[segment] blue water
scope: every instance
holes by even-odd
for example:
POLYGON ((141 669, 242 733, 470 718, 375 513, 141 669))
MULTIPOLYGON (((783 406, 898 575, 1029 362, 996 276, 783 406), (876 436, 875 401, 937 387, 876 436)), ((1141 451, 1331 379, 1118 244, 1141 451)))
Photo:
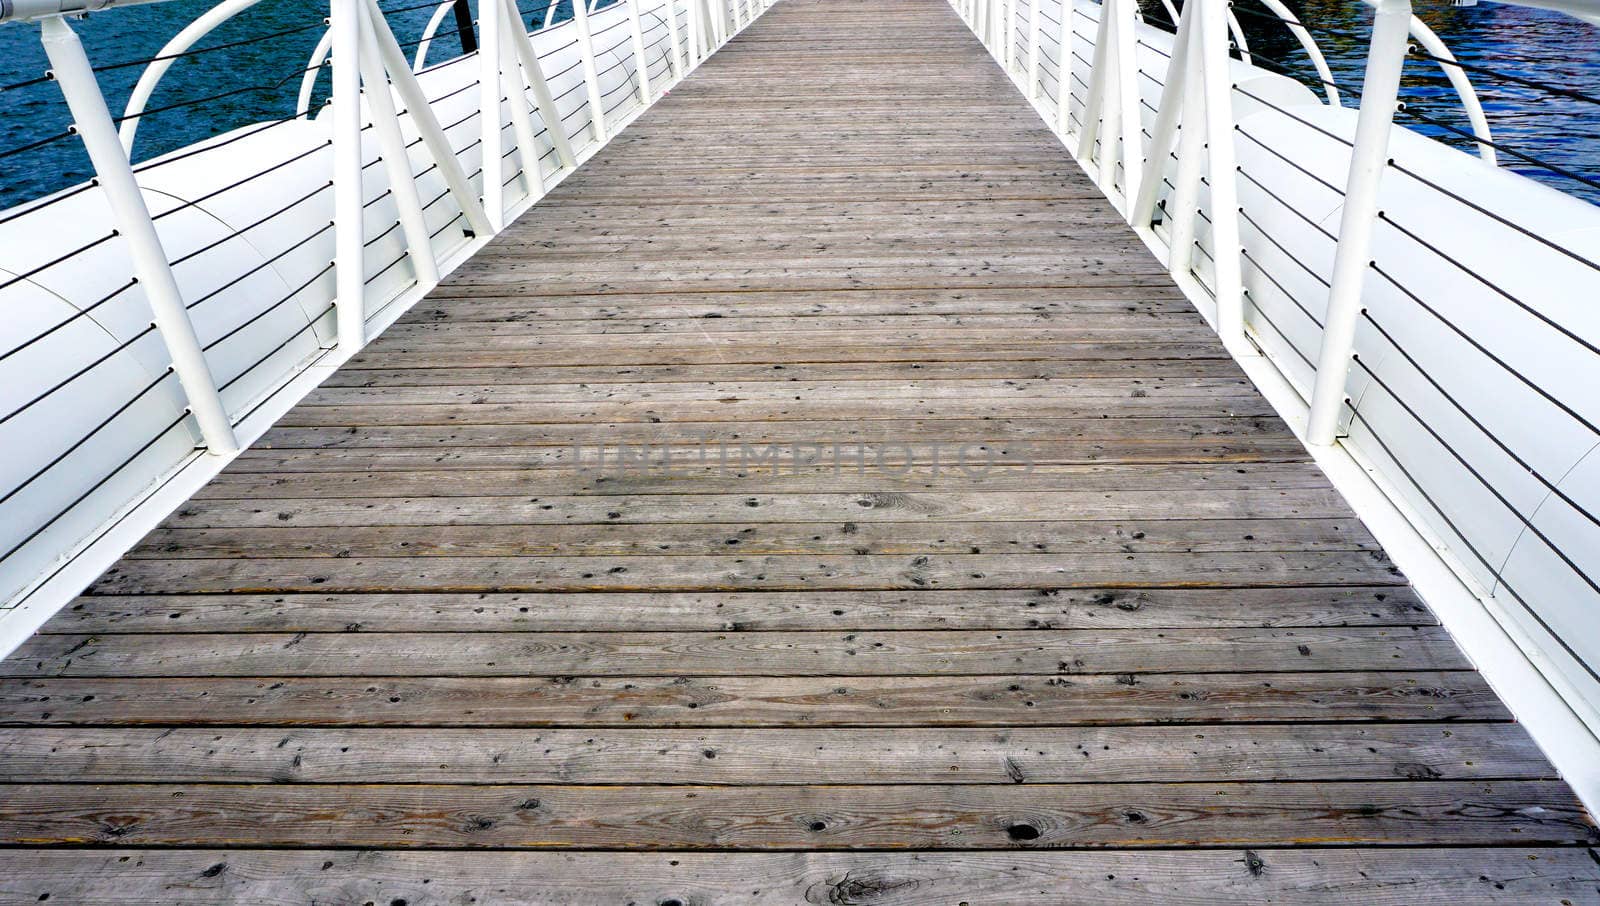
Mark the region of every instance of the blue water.
MULTIPOLYGON (((1416 2, 1416 14, 1435 31, 1461 62, 1493 72, 1467 71, 1484 107, 1502 165, 1600 205, 1600 29, 1559 13, 1488 2, 1470 7, 1454 7, 1436 2, 1416 2), (1542 83, 1594 98, 1595 102, 1518 83, 1517 78, 1542 83)), ((1370 6, 1351 0, 1290 0, 1324 53, 1347 106, 1358 103, 1371 17, 1370 6)), ((1407 106, 1396 122, 1461 148, 1473 149, 1471 141, 1430 119, 1469 133, 1471 129, 1454 91, 1436 61, 1414 57, 1407 65, 1400 98, 1407 106)), ((1277 23, 1246 12, 1265 9, 1247 0, 1235 4, 1253 52, 1285 66, 1320 94, 1322 87, 1299 44, 1277 23)))
MULTIPOLYGON (((294 0, 263 0, 200 40, 197 49, 222 48, 175 61, 150 100, 147 109, 173 108, 141 117, 133 156, 137 162, 234 128, 294 115, 302 75, 323 30, 327 4, 294 0), (272 37, 225 47, 264 35, 272 37)), ((100 12, 72 23, 99 78, 113 116, 120 116, 144 66, 123 64, 155 57, 165 43, 219 0, 173 0, 100 12)), ((77 138, 65 137, 33 150, 0 159, 0 209, 86 180, 92 173, 77 138)), ((0 152, 61 134, 71 120, 55 84, 45 82, 0 92, 0 152)), ((0 87, 38 79, 48 67, 36 24, 0 23, 0 87)), ((425 0, 386 0, 389 24, 409 57, 436 5, 425 0)), ((447 15, 430 49, 427 62, 438 62, 462 53, 453 18, 447 15)), ((518 0, 531 29, 542 23, 551 0, 518 0)), ((310 109, 315 111, 326 97, 328 70, 322 68, 310 109)), ((571 0, 559 0, 554 21, 571 18, 571 0)))
MULTIPOLYGON (((151 101, 151 109, 222 96, 146 116, 140 125, 134 158, 144 159, 239 126, 293 115, 302 70, 321 33, 325 4, 266 0, 204 38, 201 47, 214 47, 273 32, 275 37, 176 61, 151 101)), ((1559 14, 1491 3, 1458 9, 1433 0, 1417 10, 1464 62, 1600 98, 1600 30, 1559 14)), ((1472 73, 1498 143, 1571 174, 1566 176, 1502 150, 1501 164, 1600 204, 1600 104, 1532 88, 1504 78, 1472 73)), ((215 0, 174 0, 95 14, 75 24, 96 67, 150 58, 181 28, 213 4, 215 0)), ((1356 0, 1289 0, 1305 22, 1320 29, 1315 35, 1348 98, 1358 93, 1371 9, 1356 0)), ((76 139, 67 135, 33 150, 0 158, 0 209, 88 179, 91 171, 76 139)), ((44 82, 1 92, 0 152, 63 134, 69 120, 55 85, 44 82)), ((1409 112, 1468 129, 1454 93, 1431 61, 1410 62, 1402 94, 1409 112)), ((1303 52, 1280 24, 1248 14, 1265 8, 1242 0, 1237 5, 1253 52, 1316 84, 1303 52)), ((35 24, 0 24, 0 87, 40 77, 46 67, 35 24)), ((402 44, 417 40, 433 8, 415 0, 388 0, 391 24, 402 44)), ((114 115, 120 113, 142 67, 131 65, 101 71, 102 84, 114 115)), ((1463 147, 1469 144, 1446 129, 1403 114, 1405 125, 1463 147)), ((448 16, 430 61, 461 52, 448 16)), ((521 0, 526 19, 541 23, 548 0, 521 0)), ((1163 19, 1157 0, 1145 0, 1152 20, 1163 19)), ((570 0, 561 0, 557 21, 570 17, 570 0)), ((320 104, 327 77, 324 71, 313 104, 320 104)))

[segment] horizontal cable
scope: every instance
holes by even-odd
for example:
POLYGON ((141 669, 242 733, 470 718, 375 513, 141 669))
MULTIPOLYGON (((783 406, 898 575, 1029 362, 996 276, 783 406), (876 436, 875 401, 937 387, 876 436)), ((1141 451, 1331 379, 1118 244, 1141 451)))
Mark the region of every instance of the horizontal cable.
MULTIPOLYGON (((1352 360, 1453 458, 1487 490, 1552 552, 1556 554, 1576 575, 1596 593, 1600 593, 1600 583, 1586 573, 1498 490, 1401 397, 1356 355, 1352 360)), ((1442 509, 1431 498, 1413 476, 1407 473, 1407 478, 1424 496, 1435 510, 1449 522, 1442 509)), ((1573 649, 1563 643, 1563 647, 1586 668, 1596 680, 1600 680, 1600 674, 1586 664, 1573 649)), ((1451 522, 1451 529, 1471 548, 1471 539, 1451 522)), ((1498 581, 1504 582, 1501 570, 1484 561, 1485 565, 1498 581)), ((1529 613, 1540 621, 1540 625, 1554 636, 1555 632, 1531 608, 1527 608, 1529 613)), ((1355 413, 1372 429, 1372 422, 1357 409, 1355 413)), ((1385 452, 1399 465, 1400 460, 1384 445, 1385 452)))
POLYGON ((21 154, 73 137, 76 133, 71 129, 68 129, 49 135, 44 138, 0 151, 0 159, 4 159, 21 154))
POLYGON ((0 418, 0 425, 4 424, 78 379, 125 350, 156 330, 155 324, 150 324, 124 342, 114 347, 48 388, 40 392, 32 398, 0 418))
MULTIPOLYGON (((1368 312, 1363 310, 1363 317, 1405 360, 1431 386, 1485 437, 1550 492, 1559 497, 1575 511, 1596 526, 1600 528, 1600 517, 1588 511, 1578 502, 1570 497, 1554 482, 1547 478, 1492 431, 1441 384, 1368 312)), ((1363 365, 1363 370, 1371 371, 1363 365)))
POLYGON ((1600 354, 1600 347, 1520 299, 1436 246, 1403 226, 1391 218, 1384 211, 1379 211, 1377 217, 1440 258, 1448 262, 1457 269, 1570 340, 1592 353, 1600 354))
POLYGON ((1405 112, 1412 116, 1429 124, 1466 138, 1480 145, 1485 145, 1529 163, 1537 167, 1596 189, 1600 189, 1600 181, 1551 163, 1487 138, 1480 137, 1470 131, 1437 119, 1412 109, 1406 108, 1405 112))
POLYGON ((279 216, 332 187, 334 183, 330 180, 283 206, 251 223, 229 233, 213 242, 201 247, 170 262, 170 265, 175 267, 202 254, 230 241, 241 237, 253 229, 279 216))
POLYGON ((204 351, 209 351, 274 311, 297 296, 301 292, 321 278, 334 268, 333 262, 329 262, 321 270, 274 303, 215 339, 204 347, 204 351))
POLYGON ((1600 264, 1594 261, 1492 211, 1478 203, 1448 189, 1409 169, 1399 162, 1390 162, 1392 168, 1454 200, 1485 215, 1533 240, 1537 241, 1558 252, 1593 269, 1600 270, 1600 264))
POLYGON ((322 227, 269 258, 263 260, 229 281, 186 305, 186 309, 193 309, 253 275, 271 266, 333 227, 333 223, 329 222, 322 227))
MULTIPOLYGON (((182 414, 108 472, 98 481, 24 538, 0 555, 0 562, 6 560, 45 531, 116 475, 168 433, 191 416, 186 409, 182 414)), ((134 397, 97 425, 71 446, 0 499, 3 504, 61 462, 157 386, 164 382, 172 373, 171 367, 134 397)))

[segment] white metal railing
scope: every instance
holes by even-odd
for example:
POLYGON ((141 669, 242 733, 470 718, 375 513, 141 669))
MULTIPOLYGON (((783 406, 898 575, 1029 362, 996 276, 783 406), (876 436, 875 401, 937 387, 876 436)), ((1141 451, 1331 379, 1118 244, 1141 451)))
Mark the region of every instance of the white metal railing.
MULTIPOLYGON (((1238 12, 1292 30, 1315 74, 1303 81, 1246 48, 1225 0, 1188 0, 1168 28, 1144 20, 1134 0, 952 0, 953 6, 1217 330, 1220 337, 1359 508, 1458 637, 1525 720, 1556 726, 1540 742, 1582 738, 1581 757, 1557 761, 1591 802, 1600 790, 1600 636, 1591 629, 1600 604, 1600 394, 1600 216, 1600 208, 1495 165, 1509 159, 1568 179, 1579 189, 1600 189, 1599 182, 1495 141, 1467 73, 1493 78, 1494 71, 1457 61, 1403 0, 1377 0, 1363 84, 1338 87, 1316 42, 1317 22, 1299 22, 1278 0, 1240 0, 1238 12), (1394 124, 1406 58, 1441 66, 1460 99, 1469 129, 1408 110, 1424 124, 1460 137, 1474 155, 1394 124)), ((1565 97, 1594 102, 1563 86, 1542 86, 1565 97)), ((1594 0, 1559 0, 1594 12, 1594 0)), ((1518 87, 1542 87, 1513 74, 1518 87)))
MULTIPOLYGON (((8 0, 0 5, 0 29, 38 29, 51 69, 25 86, 63 97, 62 121, 89 154, 95 179, 0 212, 0 304, 10 319, 0 343, 0 532, 0 641, 14 641, 33 624, 6 616, 6 604, 30 606, 51 582, 76 593, 65 571, 93 572, 107 562, 78 556, 135 513, 147 526, 182 499, 172 488, 197 486, 271 420, 429 288, 768 7, 768 0, 626 0, 576 7, 568 17, 555 17, 556 3, 536 9, 531 33, 515 0, 486 0, 456 26, 477 52, 426 64, 442 15, 434 13, 423 39, 401 44, 378 0, 330 0, 325 32, 305 67, 282 80, 284 117, 242 126, 143 162, 133 151, 166 106, 150 107, 174 61, 218 48, 200 46, 223 22, 287 0, 224 0, 180 32, 153 59, 93 66, 64 11, 83 10, 75 0, 8 0), (121 117, 111 115, 98 77, 106 70, 133 65, 145 67, 121 117), (322 73, 330 76, 329 104, 312 106, 322 73), (153 493, 171 498, 137 510, 153 493)), ((117 16, 118 0, 86 0, 98 15, 117 16)))

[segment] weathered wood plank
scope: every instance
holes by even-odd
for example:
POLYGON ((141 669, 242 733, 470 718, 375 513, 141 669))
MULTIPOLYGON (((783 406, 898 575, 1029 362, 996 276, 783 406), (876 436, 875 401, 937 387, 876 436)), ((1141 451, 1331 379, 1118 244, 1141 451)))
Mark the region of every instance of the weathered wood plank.
POLYGON ((1307 721, 1506 720, 1510 714, 1475 671, 1383 673, 1266 673, 1185 675, 794 678, 724 677, 382 678, 343 677, 313 678, 102 678, 0 679, 0 722, 17 725, 238 726, 676 727, 1055 726, 1307 721))
POLYGON ((744 554, 897 555, 1003 552, 1050 554, 1086 552, 1264 552, 1360 550, 1379 553, 1379 546, 1357 519, 1153 520, 1129 522, 968 522, 906 523, 594 524, 545 526, 532 533, 522 526, 345 526, 336 533, 314 535, 286 528, 158 528, 125 556, 131 559, 474 556, 479 557, 564 556, 714 555, 736 550, 744 554))
MULTIPOLYGON (((307 477, 308 489, 295 497, 268 496, 242 504, 230 499, 197 498, 184 506, 168 523, 174 527, 398 525, 524 525, 591 523, 744 523, 756 519, 767 523, 856 522, 970 522, 1089 521, 1176 518, 1217 519, 1347 519, 1350 508, 1331 487, 1244 491, 1227 489, 1091 491, 906 491, 798 494, 772 493, 640 493, 522 496, 316 496, 318 487, 340 480, 307 477)), ((473 472, 454 473, 470 483, 473 472)), ((760 487, 759 474, 749 484, 760 487)))
POLYGON ((931 591, 618 593, 362 594, 83 596, 42 628, 45 634, 123 632, 327 632, 364 630, 461 632, 598 631, 616 628, 618 614, 627 614, 627 629, 637 631, 782 630, 1043 629, 1286 628, 1320 626, 1433 625, 1436 621, 1408 587, 1333 587, 1242 589, 1081 589, 931 591))
POLYGON ((1584 848, 1516 848, 1115 851, 880 853, 636 853, 444 852, 91 849, 13 849, 6 852, 7 871, 0 875, 0 903, 34 906, 41 901, 107 904, 322 903, 495 904, 717 904, 721 906, 769 906, 774 903, 870 903, 880 906, 1135 906, 1231 903, 1264 906, 1361 902, 1370 906, 1413 906, 1417 903, 1536 904, 1591 902, 1600 872, 1584 848))
POLYGON ((557 338, 531 339, 521 347, 495 348, 493 344, 457 344, 447 350, 434 343, 421 349, 378 343, 361 354, 355 368, 449 368, 514 365, 644 365, 713 363, 718 364, 781 364, 911 362, 940 361, 951 362, 1081 360, 1217 359, 1222 355, 1214 343, 1204 340, 1151 342, 1106 340, 1073 342, 1029 342, 1024 335, 1002 340, 959 342, 931 340, 904 344, 889 330, 878 345, 862 345, 865 339, 854 332, 829 339, 827 334, 814 335, 812 343, 793 342, 755 347, 740 344, 741 333, 719 347, 707 347, 682 341, 637 345, 638 337, 626 334, 609 337, 611 343, 575 349, 557 338))
POLYGON ((687 400, 490 402, 486 400, 444 404, 414 403, 407 405, 353 403, 297 407, 278 421, 283 427, 411 425, 620 423, 633 422, 657 423, 756 422, 923 418, 968 420, 1003 417, 1025 406, 1030 418, 1155 417, 1271 417, 1274 411, 1259 395, 1234 392, 1192 397, 1154 393, 1139 394, 1131 391, 1115 395, 1023 398, 1016 400, 982 395, 872 399, 814 399, 799 397, 751 399, 729 396, 687 400))
POLYGON ((1010 849, 1018 847, 1253 846, 1269 844, 1595 844, 1600 836, 1564 783, 1546 781, 1302 782, 1298 783, 843 786, 726 786, 204 785, 0 785, 0 844, 93 844, 194 846, 221 839, 242 846, 340 846, 422 848, 818 849, 1010 849))
MULTIPOLYGON (((710 456, 725 445, 734 450, 775 445, 819 445, 830 450, 836 443, 851 451, 863 444, 900 451, 905 444, 949 443, 952 454, 971 443, 968 455, 975 458, 986 448, 1002 446, 1024 453, 1040 442, 1058 442, 1063 456, 1076 456, 1075 462, 1114 462, 1303 461, 1310 457, 1281 421, 1266 418, 1120 419, 901 419, 751 423, 691 422, 656 424, 595 422, 555 425, 514 425, 275 427, 266 432, 260 444, 274 448, 445 448, 554 446, 558 447, 655 444, 708 450, 710 456), (1075 452, 1065 449, 1069 442, 1077 444, 1075 452)), ((892 455, 869 449, 868 456, 892 455)))
POLYGON ((806 363, 803 371, 783 365, 718 363, 597 365, 586 363, 547 366, 525 361, 486 367, 451 366, 378 368, 369 366, 357 358, 329 377, 322 387, 377 387, 528 386, 539 387, 561 383, 601 384, 605 383, 702 382, 709 384, 732 382, 792 383, 806 376, 815 380, 845 381, 862 380, 906 381, 921 380, 1076 380, 1115 379, 1138 381, 1238 378, 1242 376, 1233 362, 1217 358, 1048 361, 1032 359, 981 361, 915 361, 806 363))
MULTIPOLYGON (((771 471, 787 473, 814 466, 817 442, 791 438, 786 432, 773 441, 773 426, 745 426, 756 439, 715 439, 709 431, 704 439, 620 430, 614 439, 594 434, 565 445, 448 445, 429 429, 419 429, 415 446, 401 446, 408 437, 390 428, 372 436, 389 446, 287 446, 336 436, 335 432, 299 428, 279 437, 286 446, 251 449, 229 466, 229 472, 403 472, 483 469, 522 470, 547 468, 576 469, 594 465, 601 449, 614 463, 626 447, 630 459, 642 457, 659 472, 663 464, 687 468, 721 461, 725 447, 730 466, 761 459, 771 471)), ((822 436, 821 444, 831 463, 834 451, 852 464, 862 458, 875 466, 881 457, 891 466, 902 467, 908 449, 913 474, 931 475, 932 464, 967 461, 979 475, 990 466, 1111 465, 1155 465, 1226 464, 1238 467, 1307 461, 1305 449, 1290 441, 1252 444, 1235 440, 1207 441, 1202 447, 1146 438, 1120 441, 1114 451, 1098 440, 996 440, 993 434, 977 438, 969 431, 954 436, 904 442, 822 436)))
POLYGON ((1030 408, 1059 397, 1124 401, 1156 397, 1174 400, 1193 400, 1216 396, 1231 400, 1254 392, 1243 377, 1169 380, 1158 377, 1150 379, 1010 380, 921 380, 788 381, 639 383, 551 383, 504 385, 356 388, 321 388, 311 393, 300 406, 413 405, 497 405, 558 402, 685 402, 801 400, 819 396, 831 400, 893 400, 900 405, 917 405, 922 400, 969 398, 976 400, 1027 400, 1030 408))
POLYGON ((1141 782, 1155 776, 1169 782, 1442 779, 1557 779, 1527 734, 1515 724, 1294 725, 1013 729, 648 730, 150 729, 28 729, 0 735, 0 783, 449 783, 656 784, 666 777, 679 784, 726 785, 819 784, 976 784, 1141 782))
POLYGON ((92 586, 91 593, 136 594, 185 593, 452 591, 465 592, 545 591, 628 591, 855 590, 941 588, 1186 587, 1235 587, 1405 584, 1397 568, 1380 556, 1364 551, 1174 554, 1015 554, 822 557, 809 555, 566 557, 293 558, 250 560, 122 560, 92 586))
POLYGON ((829 448, 770 451, 738 447, 709 451, 705 464, 684 456, 673 462, 648 450, 591 450, 566 470, 486 469, 449 469, 385 470, 382 475, 305 473, 283 468, 273 473, 225 472, 195 496, 202 499, 254 499, 308 497, 519 496, 533 493, 612 496, 677 488, 694 495, 738 493, 756 489, 769 494, 824 493, 869 494, 892 490, 1005 491, 1061 489, 1074 492, 1247 491, 1270 497, 1288 491, 1328 491, 1327 478, 1315 464, 1305 462, 1230 464, 1201 463, 1056 465, 991 463, 985 451, 956 451, 928 448, 889 452, 829 448))
POLYGON ((526 676, 675 674, 682 676, 748 675, 851 676, 979 674, 1000 671, 1021 675, 1123 674, 1306 670, 1338 671, 1466 669, 1470 666, 1440 627, 1307 628, 1280 630, 1171 629, 1145 633, 1096 630, 658 633, 626 632, 516 633, 456 633, 445 639, 433 633, 161 634, 37 635, 0 664, 2 676, 261 676, 348 675, 369 676, 526 676))

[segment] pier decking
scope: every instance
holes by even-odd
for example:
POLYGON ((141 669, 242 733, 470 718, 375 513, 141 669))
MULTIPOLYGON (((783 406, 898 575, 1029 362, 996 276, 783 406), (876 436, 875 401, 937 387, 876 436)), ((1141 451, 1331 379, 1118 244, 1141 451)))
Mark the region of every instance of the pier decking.
POLYGON ((1596 826, 1189 304, 941 0, 783 0, 343 369, 0 667, 0 902, 834 903, 1587 902, 1600 900, 1596 826))

